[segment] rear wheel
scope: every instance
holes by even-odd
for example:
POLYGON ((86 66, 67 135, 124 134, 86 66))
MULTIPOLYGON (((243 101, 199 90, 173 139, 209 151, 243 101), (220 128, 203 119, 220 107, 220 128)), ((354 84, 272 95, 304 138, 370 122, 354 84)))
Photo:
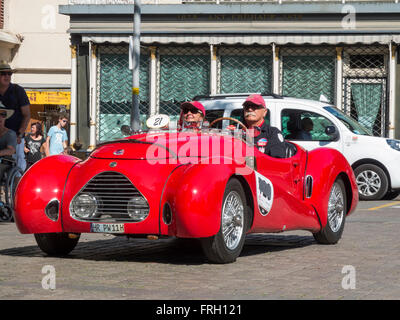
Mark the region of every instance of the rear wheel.
POLYGON ((244 191, 239 181, 235 179, 231 179, 227 184, 224 195, 221 213, 221 224, 219 232, 214 236, 201 239, 201 244, 205 255, 211 262, 218 263, 229 263, 234 262, 241 252, 244 244, 245 236, 249 224, 247 204, 244 191))
POLYGON ((389 184, 387 175, 381 168, 375 165, 371 164, 364 164, 357 167, 354 171, 358 188, 360 200, 379 200, 383 198, 387 192, 389 184))
POLYGON ((67 255, 69 253, 74 249, 78 242, 81 234, 59 233, 44 233, 42 234, 34 234, 35 238, 38 245, 41 250, 51 256, 63 255, 67 255))
POLYGON ((344 227, 347 210, 346 193, 344 182, 339 178, 334 183, 331 189, 329 198, 328 202, 327 223, 325 227, 319 232, 313 234, 315 239, 318 243, 325 244, 334 244, 338 242, 342 235, 344 227))

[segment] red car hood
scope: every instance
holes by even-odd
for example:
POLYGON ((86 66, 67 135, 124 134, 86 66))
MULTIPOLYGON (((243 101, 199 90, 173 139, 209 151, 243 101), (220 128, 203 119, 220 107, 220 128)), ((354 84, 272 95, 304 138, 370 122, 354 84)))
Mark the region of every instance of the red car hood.
POLYGON ((156 133, 149 133, 132 136, 128 138, 105 143, 99 146, 90 156, 97 159, 121 159, 144 160, 176 159, 221 157, 226 158, 240 158, 241 162, 244 155, 253 155, 254 150, 252 146, 248 146, 240 140, 228 135, 187 132, 158 132, 156 133))

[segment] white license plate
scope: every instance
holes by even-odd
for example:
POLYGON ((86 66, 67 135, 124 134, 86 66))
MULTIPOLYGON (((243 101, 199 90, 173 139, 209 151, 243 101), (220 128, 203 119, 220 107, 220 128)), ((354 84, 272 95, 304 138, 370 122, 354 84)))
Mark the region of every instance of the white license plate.
POLYGON ((124 233, 124 224, 105 224, 91 223, 91 232, 100 233, 124 233))

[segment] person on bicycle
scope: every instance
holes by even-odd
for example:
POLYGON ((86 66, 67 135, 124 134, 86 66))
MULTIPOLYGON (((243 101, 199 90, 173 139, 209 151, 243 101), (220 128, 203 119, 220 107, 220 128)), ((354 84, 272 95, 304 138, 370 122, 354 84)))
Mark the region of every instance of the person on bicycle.
POLYGON ((14 111, 15 110, 7 109, 0 105, 0 157, 1 161, 0 166, 0 182, 3 178, 4 172, 9 168, 12 161, 12 155, 16 153, 17 138, 16 133, 12 130, 5 127, 5 121, 13 115, 14 111))

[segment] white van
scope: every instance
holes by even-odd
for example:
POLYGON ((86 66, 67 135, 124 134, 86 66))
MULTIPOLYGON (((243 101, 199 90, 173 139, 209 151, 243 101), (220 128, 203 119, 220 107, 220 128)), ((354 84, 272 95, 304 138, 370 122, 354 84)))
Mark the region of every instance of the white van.
MULTIPOLYGON (((365 200, 394 199, 400 192, 400 140, 391 139, 373 136, 367 129, 332 105, 323 102, 285 97, 274 95, 264 95, 268 111, 266 118, 270 125, 279 128, 286 139, 294 142, 309 150, 319 147, 329 147, 339 150, 346 158, 354 170, 358 186, 360 199, 365 200), (307 133, 302 132, 307 121, 314 127, 307 133)), ((238 119, 242 118, 242 104, 249 94, 233 94, 201 96, 195 98, 205 106, 206 112, 206 119, 210 122, 220 117, 232 117, 238 119)), ((228 120, 223 123, 218 125, 227 125, 228 120)))

